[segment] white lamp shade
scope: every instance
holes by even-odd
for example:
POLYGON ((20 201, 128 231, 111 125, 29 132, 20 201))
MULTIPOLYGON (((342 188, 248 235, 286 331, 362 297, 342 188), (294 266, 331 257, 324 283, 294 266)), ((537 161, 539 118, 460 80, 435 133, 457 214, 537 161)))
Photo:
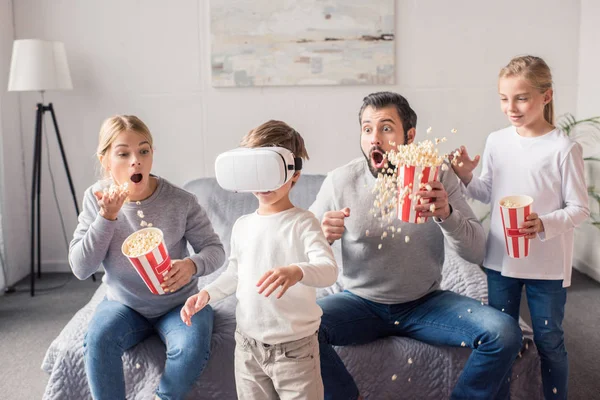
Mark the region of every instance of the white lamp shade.
POLYGON ((54 42, 35 39, 27 39, 23 40, 14 40, 8 88, 9 91, 35 91, 58 90, 72 90, 72 84, 64 44, 61 42, 54 42))

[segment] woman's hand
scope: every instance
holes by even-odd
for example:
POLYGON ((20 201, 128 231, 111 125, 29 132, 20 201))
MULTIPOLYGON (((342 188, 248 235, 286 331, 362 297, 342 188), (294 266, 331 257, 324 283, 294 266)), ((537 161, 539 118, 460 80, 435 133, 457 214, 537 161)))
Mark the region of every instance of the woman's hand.
POLYGON ((202 290, 195 295, 189 297, 180 312, 180 316, 182 320, 187 326, 191 326, 191 317, 205 307, 210 299, 210 296, 207 291, 202 290))
POLYGON ((100 208, 99 214, 106 219, 113 221, 117 219, 118 213, 125 201, 129 195, 129 190, 124 190, 122 191, 117 191, 110 193, 108 191, 102 192, 98 191, 94 193, 100 208))
POLYGON ((170 271, 165 276, 164 282, 161 285, 165 292, 175 292, 190 282, 193 276, 197 271, 196 264, 189 258, 182 260, 172 260, 170 271))
POLYGON ((519 233, 523 233, 527 234, 524 238, 530 239, 534 239, 538 233, 544 232, 544 228, 542 220, 539 217, 537 213, 532 213, 526 217, 526 220, 521 228, 519 229, 519 233))
POLYGON ((472 172, 478 165, 480 160, 480 156, 478 155, 471 159, 469 155, 465 146, 461 146, 449 155, 452 167, 454 171, 464 184, 467 185, 472 179, 472 172))

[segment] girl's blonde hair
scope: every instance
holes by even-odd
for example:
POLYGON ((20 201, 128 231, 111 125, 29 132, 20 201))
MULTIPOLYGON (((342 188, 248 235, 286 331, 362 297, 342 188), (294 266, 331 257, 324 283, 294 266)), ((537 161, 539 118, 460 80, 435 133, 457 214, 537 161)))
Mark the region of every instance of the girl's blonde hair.
POLYGON ((106 157, 112 145, 120 133, 128 130, 136 132, 142 135, 148 142, 151 148, 153 148, 153 137, 145 123, 135 116, 131 115, 116 115, 105 120, 101 127, 99 135, 99 141, 97 149, 97 156, 101 162, 104 178, 108 177, 107 171, 102 162, 106 157))
MULTIPOLYGON (((500 70, 499 78, 518 76, 524 78, 531 86, 536 88, 541 94, 552 88, 552 76, 550 68, 542 58, 534 56, 527 55, 513 58, 507 65, 500 70)), ((544 106, 544 117, 547 122, 554 126, 554 107, 553 98, 544 106)))

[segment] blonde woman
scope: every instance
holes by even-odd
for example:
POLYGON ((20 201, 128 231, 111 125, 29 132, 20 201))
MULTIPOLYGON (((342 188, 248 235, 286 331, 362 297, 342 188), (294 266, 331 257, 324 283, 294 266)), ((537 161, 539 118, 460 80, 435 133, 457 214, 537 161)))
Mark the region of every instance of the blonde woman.
POLYGON ((208 307, 195 315, 193 329, 186 327, 179 317, 181 307, 188 297, 198 292, 197 278, 212 272, 223 264, 225 257, 223 247, 205 212, 192 194, 151 173, 153 161, 153 138, 146 125, 135 116, 117 115, 106 120, 101 127, 97 155, 106 178, 114 185, 112 190, 97 190, 96 185, 87 189, 84 196, 82 212, 70 246, 69 261, 74 274, 80 279, 86 279, 103 265, 105 270, 103 280, 107 287, 106 298, 98 306, 88 328, 84 344, 87 379, 94 399, 122 399, 126 398, 123 368, 121 357, 125 351, 156 333, 166 345, 166 361, 163 374, 155 394, 157 399, 183 399, 203 370, 209 357, 214 312, 208 307), (148 222, 161 229, 172 264, 163 286, 165 294, 157 295, 152 293, 120 250, 124 240, 148 222), (192 245, 195 254, 188 255, 187 243, 192 245))

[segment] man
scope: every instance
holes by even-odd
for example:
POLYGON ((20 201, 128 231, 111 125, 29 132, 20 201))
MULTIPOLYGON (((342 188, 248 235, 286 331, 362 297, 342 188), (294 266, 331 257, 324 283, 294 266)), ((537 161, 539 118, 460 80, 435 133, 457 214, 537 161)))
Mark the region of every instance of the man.
POLYGON ((508 380, 508 372, 520 349, 522 337, 518 324, 510 317, 490 307, 481 307, 479 301, 439 288, 444 257, 444 241, 466 260, 478 264, 484 259, 485 237, 483 228, 462 196, 458 180, 451 167, 441 173, 440 181, 429 182, 431 190, 424 189, 418 193, 422 198, 429 198, 436 206, 432 212, 429 204, 415 206, 421 217, 429 217, 425 224, 401 223, 402 235, 407 235, 411 241, 389 238, 383 242, 383 249, 377 248, 385 228, 370 212, 375 198, 371 191, 378 173, 387 173, 385 154, 394 144, 411 144, 415 139, 417 117, 405 98, 396 93, 378 92, 365 97, 359 113, 363 158, 356 159, 328 174, 310 210, 321 220, 322 229, 330 244, 341 239, 344 291, 318 300, 324 312, 319 332, 322 374, 326 399, 360 399, 355 383, 332 346, 364 344, 385 336, 406 336, 435 345, 466 346, 474 349, 452 393, 452 399, 494 399, 508 380), (464 313, 471 308, 473 313, 464 313))

